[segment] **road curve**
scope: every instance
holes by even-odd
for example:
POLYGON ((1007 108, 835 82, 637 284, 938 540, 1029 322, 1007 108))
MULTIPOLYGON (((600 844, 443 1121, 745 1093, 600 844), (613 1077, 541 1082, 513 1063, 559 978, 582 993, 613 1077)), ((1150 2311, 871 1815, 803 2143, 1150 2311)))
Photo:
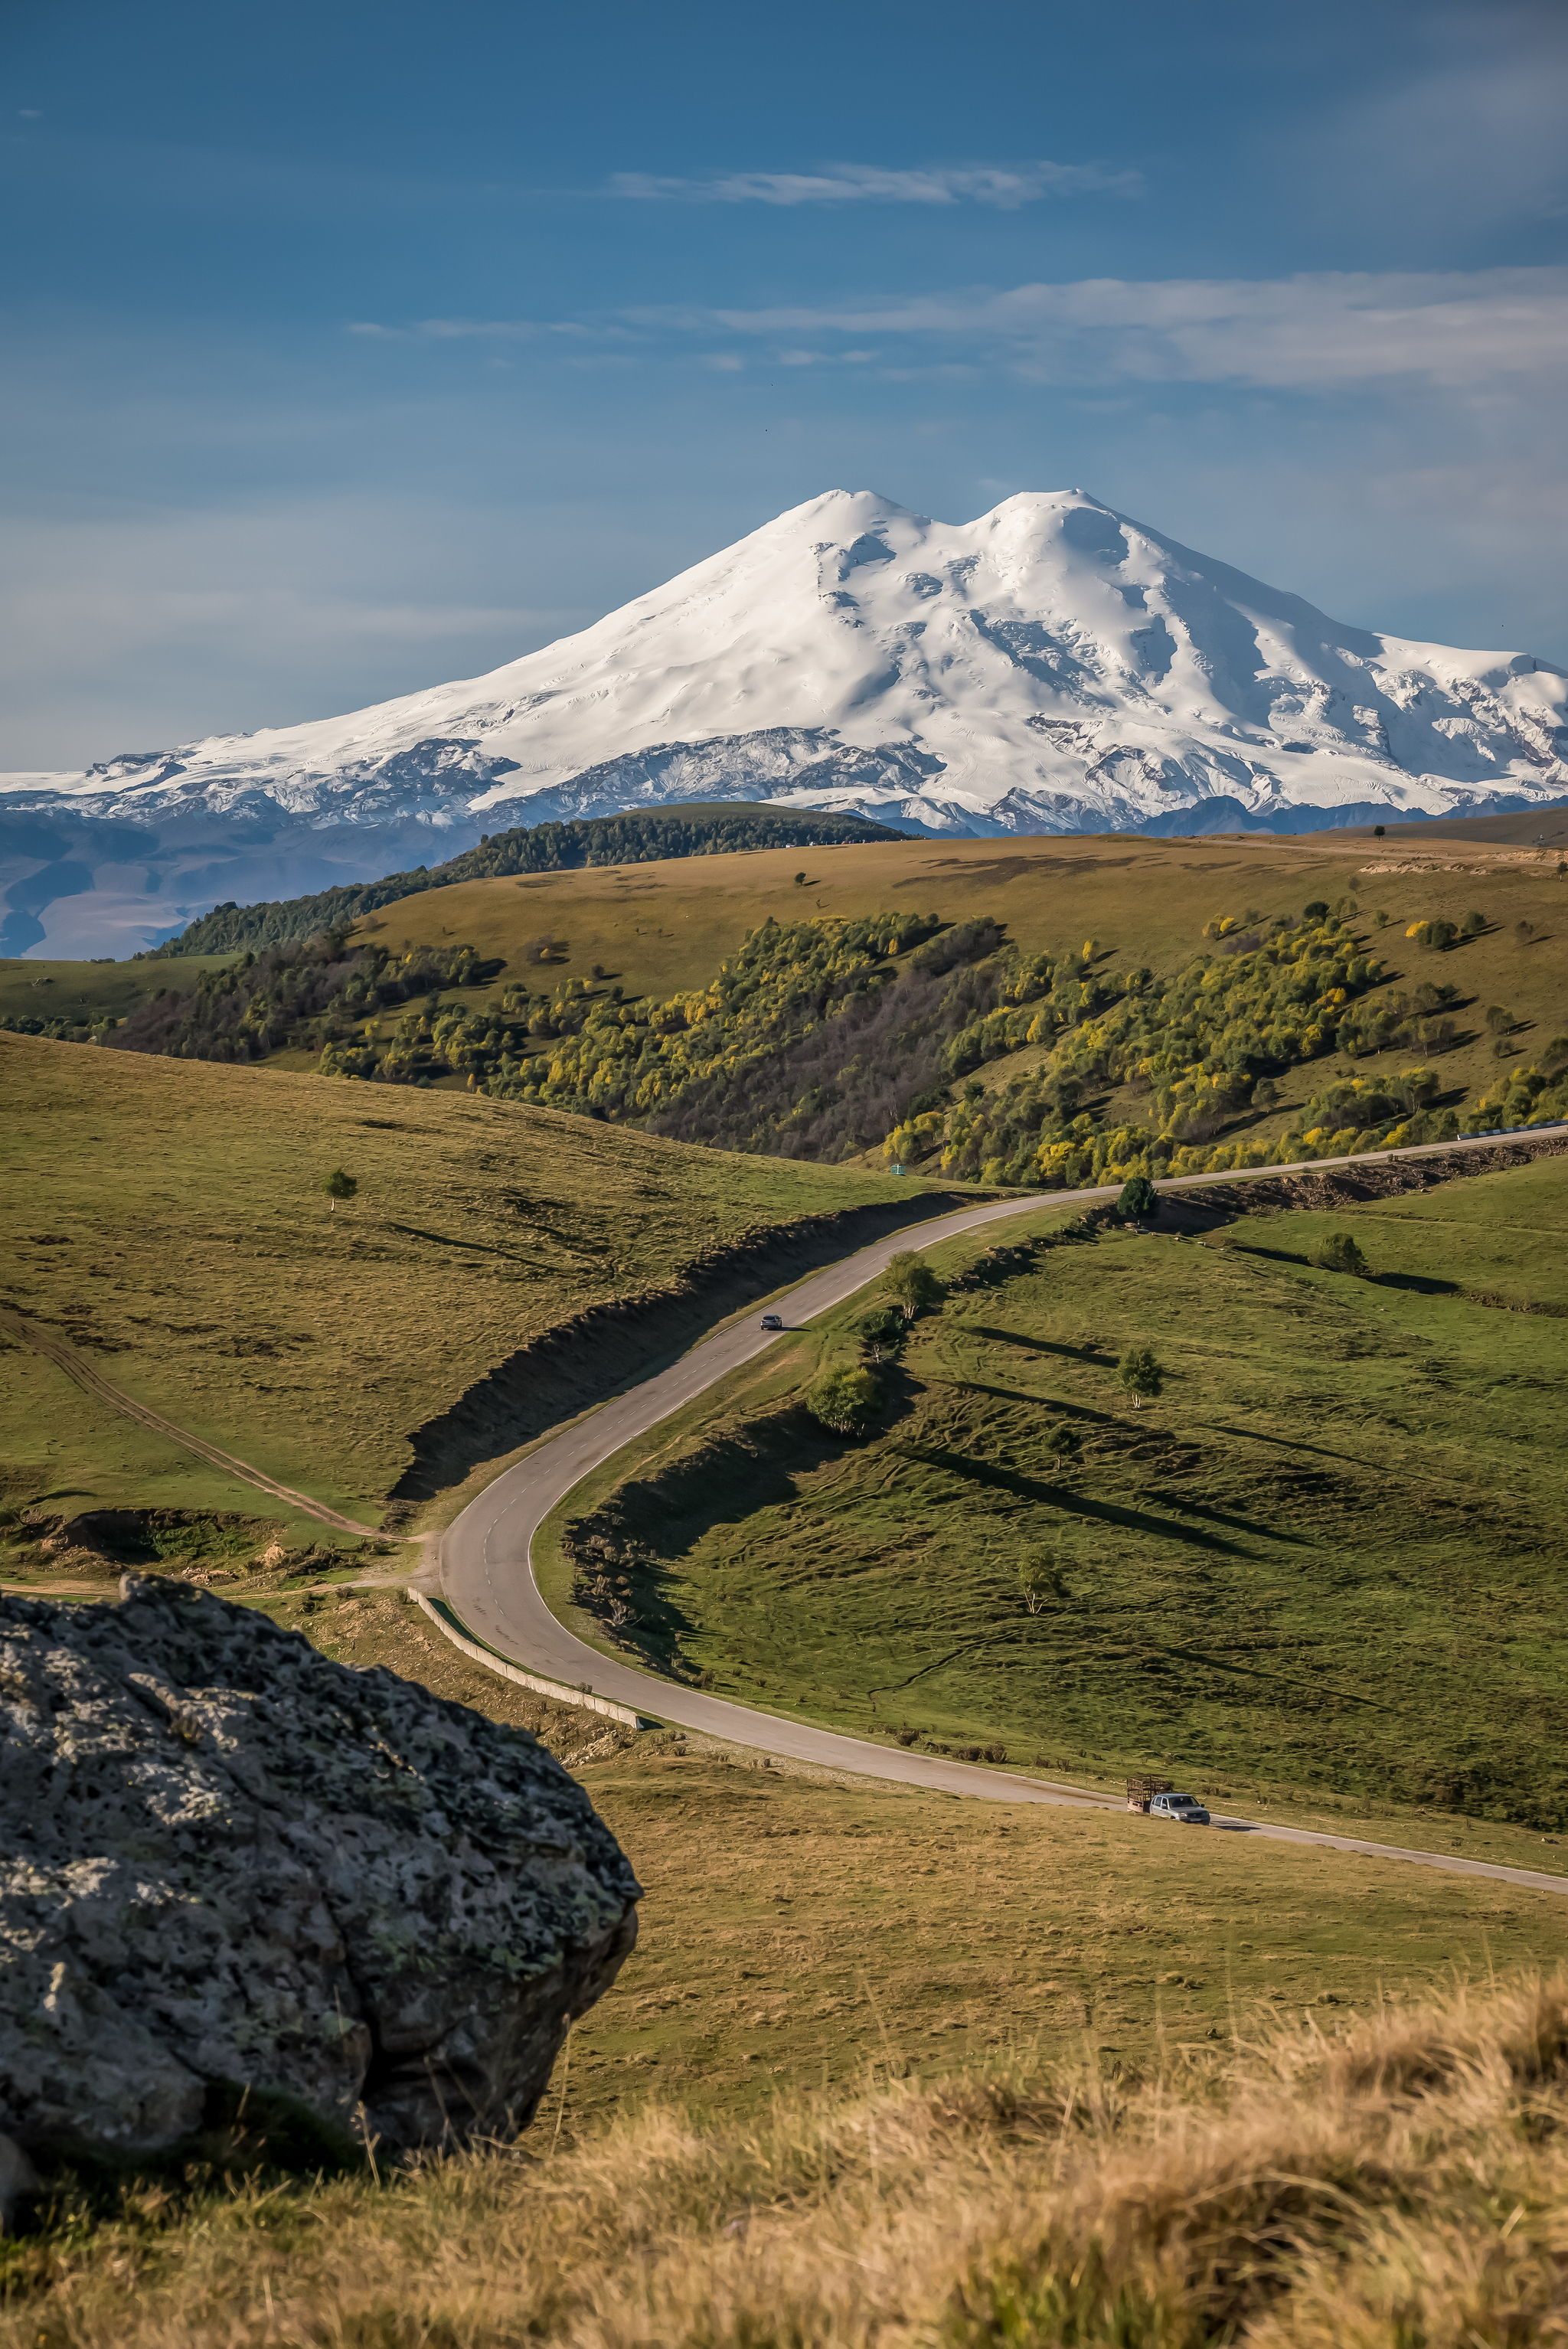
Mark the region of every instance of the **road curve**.
MULTIPOLYGON (((469 1630, 503 1656, 532 1671, 612 1698, 687 1729, 790 1760, 962 1796, 1099 1810, 1122 1808, 1120 1799, 1066 1784, 982 1768, 889 1747, 727 1701, 607 1657, 573 1635, 548 1611, 533 1576, 531 1540, 546 1516, 588 1473, 774 1342, 749 1317, 716 1330, 668 1368, 586 1414, 495 1480, 453 1521, 441 1540, 439 1557, 445 1600, 469 1630)), ((915 1242, 921 1248, 1032 1212, 1105 1202, 1117 1193, 1108 1187, 1029 1195, 961 1211, 883 1238, 808 1279, 776 1301, 792 1327, 810 1322, 881 1275, 893 1254, 915 1242)), ((1221 1828, 1568 1894, 1567 1878, 1240 1818, 1216 1818, 1221 1828)), ((1178 1178, 1158 1186, 1169 1190, 1445 1154, 1466 1147, 1491 1148, 1500 1136, 1342 1159, 1178 1178)))

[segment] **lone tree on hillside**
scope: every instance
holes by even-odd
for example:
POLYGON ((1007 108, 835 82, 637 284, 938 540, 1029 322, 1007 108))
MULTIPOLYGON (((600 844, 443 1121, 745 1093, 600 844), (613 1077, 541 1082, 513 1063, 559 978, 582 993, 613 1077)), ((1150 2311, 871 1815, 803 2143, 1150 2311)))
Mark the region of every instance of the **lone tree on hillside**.
POLYGON ((1326 901, 1315 900, 1306 904, 1304 908, 1304 917, 1307 922, 1315 924, 1326 918, 1329 909, 1326 901))
POLYGON ((1160 1200, 1153 1184, 1147 1176, 1138 1175, 1130 1179, 1124 1186, 1117 1203, 1117 1214, 1124 1221, 1141 1221, 1152 1219, 1159 1215, 1160 1200))
POLYGON ((841 1367, 823 1371, 808 1389, 805 1399, 809 1412, 823 1424, 840 1433, 860 1433, 875 1413, 879 1400, 878 1383, 865 1368, 841 1367))
POLYGON ((1060 1571, 1052 1562, 1038 1551, 1026 1553, 1020 1560, 1017 1569, 1017 1579, 1028 1613, 1032 1615, 1037 1614, 1048 1598, 1066 1596, 1066 1588, 1060 1571))
POLYGON ((1369 1277, 1370 1268, 1356 1240, 1350 1233, 1339 1232, 1328 1236, 1315 1252, 1313 1262, 1320 1268, 1361 1278, 1369 1277))
POLYGON ((1078 1430, 1068 1423, 1057 1423, 1044 1438, 1044 1451, 1060 1466, 1065 1466, 1078 1456, 1082 1447, 1082 1440, 1078 1430))
POLYGON ((1118 1375, 1122 1385, 1131 1396, 1135 1408, 1140 1408, 1143 1401, 1157 1398, 1161 1392, 1164 1370, 1150 1348, 1134 1348, 1124 1351, 1118 1363, 1118 1375))
POLYGON ((892 1299, 907 1320, 912 1320, 923 1310, 938 1300, 943 1293, 941 1282, 919 1256, 913 1251, 903 1251, 892 1256, 888 1266, 887 1287, 892 1299))
POLYGON ((865 1312, 849 1326, 849 1333, 877 1365, 897 1350, 906 1326, 904 1317, 895 1305, 887 1305, 865 1312))
POLYGON ((341 1200, 350 1200, 356 1195, 358 1185, 356 1179, 338 1167, 330 1172, 324 1182, 323 1189, 332 1201, 332 1212, 335 1212, 336 1204, 341 1200))

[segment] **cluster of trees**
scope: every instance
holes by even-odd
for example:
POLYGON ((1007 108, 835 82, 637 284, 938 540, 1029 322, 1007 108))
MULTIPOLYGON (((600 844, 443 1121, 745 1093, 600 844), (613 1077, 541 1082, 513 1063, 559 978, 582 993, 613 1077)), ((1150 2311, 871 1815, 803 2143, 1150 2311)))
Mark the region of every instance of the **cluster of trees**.
POLYGON ((150 952, 149 958, 256 949, 346 927, 370 912, 424 891, 468 881, 781 846, 825 846, 897 840, 902 833, 862 819, 747 804, 668 814, 651 812, 516 828, 482 838, 480 845, 431 869, 422 866, 363 884, 243 907, 228 901, 150 952))
POLYGON ((390 1040, 344 1039, 323 1052, 324 1073, 407 1081, 457 1071, 493 1098, 531 1102, 644 1124, 679 1139, 780 1154, 832 1159, 875 1144, 922 1091, 942 1099, 950 1075, 946 1047, 974 1011, 973 957, 994 954, 1002 938, 998 925, 980 922, 944 932, 936 916, 901 912, 852 920, 770 921, 752 932, 707 988, 661 999, 625 1000, 620 988, 566 978, 549 995, 510 987, 494 1009, 410 1012, 390 1040))
POLYGON ((942 1282, 917 1253, 903 1250, 891 1257, 878 1301, 849 1325, 849 1335, 863 1355, 859 1362, 832 1364, 823 1369, 806 1390, 806 1407, 820 1423, 842 1434, 861 1433, 881 1410, 883 1390, 876 1371, 898 1351, 910 1322, 941 1300, 942 1282))
POLYGON ((1459 941, 1480 935, 1489 927, 1487 917, 1480 911, 1471 911, 1458 923, 1441 918, 1422 918, 1409 925, 1406 932, 1407 937, 1433 951, 1446 952, 1459 941))
POLYGON ((1568 1035, 1559 1034, 1551 1040, 1535 1061, 1511 1071, 1486 1093, 1464 1121, 1462 1132, 1483 1133, 1496 1128, 1552 1123, 1568 1119, 1568 1035))
POLYGON ((1462 999, 1459 987, 1421 982, 1408 994, 1395 990, 1355 1006, 1338 1026, 1337 1049, 1350 1058, 1365 1057, 1398 1046, 1407 1050, 1444 1050, 1456 1040, 1460 1029, 1453 1011, 1462 999))
MULTIPOLYGON (((1430 1066, 1334 1081, 1315 1092, 1289 1134, 1264 1144, 1233 1131, 1276 1104, 1280 1072, 1337 1050, 1354 1061, 1397 1045, 1438 1051, 1455 1039, 1458 988, 1429 983, 1369 999, 1384 972, 1340 916, 1315 903, 1297 922, 1227 917, 1206 926, 1209 946, 1164 979, 1145 967, 1117 972, 1095 938, 1065 954, 1024 956, 992 918, 949 926, 915 912, 761 925, 704 989, 630 1000, 598 973, 533 988, 521 977, 485 1006, 439 1001, 443 990, 483 986, 503 968, 465 945, 394 954, 333 930, 246 954, 187 990, 164 990, 99 1040, 123 1049, 220 1060, 256 1060, 285 1044, 319 1050, 323 1074, 422 1085, 456 1074, 489 1095, 629 1122, 686 1142, 829 1162, 882 1145, 887 1161, 988 1185, 1060 1188, 1191 1173, 1449 1137, 1460 1130, 1430 1066), (989 1092, 974 1071, 1026 1044, 1049 1047, 1048 1063, 989 1092), (379 1016, 403 1007, 389 1036, 379 1016)), ((1536 1065, 1517 1068, 1473 1112, 1467 1130, 1543 1121, 1568 1112, 1568 1043, 1558 1038, 1536 1065)), ((524 960, 543 978, 556 948, 542 937, 524 960)), ((1501 1040, 1512 1016, 1496 1006, 1486 1017, 1501 1040)))
POLYGON ((350 947, 340 931, 253 952, 218 970, 204 973, 191 988, 160 988, 101 1040, 116 1049, 217 1061, 254 1061, 287 1046, 331 1050, 333 1041, 384 1009, 451 987, 471 986, 495 975, 500 965, 480 957, 470 947, 414 948, 399 956, 376 946, 350 947))
POLYGON ((1250 1110, 1273 1106, 1277 1073, 1334 1049, 1354 1003, 1382 974, 1343 922, 1315 905, 1299 923, 1230 928, 1170 978, 1158 981, 1146 967, 1118 975, 1100 970, 1095 941, 1047 973, 1016 969, 1026 990, 1039 978, 1043 990, 1026 1011, 1002 1008, 977 1020, 958 1044, 985 1060, 1024 1042, 1055 1042, 1048 1073, 1023 1077, 991 1093, 973 1080, 954 1106, 918 1114, 887 1139, 888 1158, 992 1184, 1069 1187, 1267 1162, 1264 1144, 1214 1143, 1222 1129, 1250 1110), (1113 1120, 1105 1117, 1108 1095, 1130 1087, 1141 1114, 1113 1120))
POLYGON ((112 1016, 106 1015, 98 1019, 78 1020, 65 1017, 46 1017, 18 1014, 0 1018, 0 1031, 40 1037, 46 1040, 82 1042, 105 1040, 113 1033, 118 1024, 112 1016))
POLYGON ((1442 1082, 1437 1071, 1420 1066, 1400 1072, 1336 1081, 1314 1094, 1300 1115, 1299 1124, 1280 1146, 1287 1157, 1347 1155, 1369 1135, 1377 1146, 1399 1146, 1403 1143, 1451 1138, 1460 1129, 1453 1112, 1432 1113, 1442 1082))

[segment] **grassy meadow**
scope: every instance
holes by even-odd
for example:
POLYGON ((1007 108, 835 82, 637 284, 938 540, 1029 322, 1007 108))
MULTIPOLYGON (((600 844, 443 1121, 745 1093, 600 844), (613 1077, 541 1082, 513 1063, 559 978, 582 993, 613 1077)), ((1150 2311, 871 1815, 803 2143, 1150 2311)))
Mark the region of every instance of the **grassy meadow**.
MULTIPOLYGON (((583 1119, 451 1095, 369 1089, 257 1070, 126 1054, 22 1036, 0 1035, 0 1159, 8 1212, 0 1303, 70 1340, 105 1377, 184 1427, 331 1506, 374 1523, 416 1455, 412 1438, 532 1339, 617 1299, 665 1299, 658 1335, 628 1319, 610 1361, 582 1346, 524 1381, 489 1451, 506 1451, 688 1336, 679 1309, 694 1273, 769 1232, 782 1232, 778 1265, 755 1275, 763 1288, 786 1277, 792 1243, 810 1247, 816 1219, 904 1199, 909 1185, 812 1167, 692 1150, 583 1119), (321 1186, 337 1165, 358 1182, 357 1196, 334 1208, 321 1186)), ((258 1516, 258 1495, 84 1393, 61 1369, 0 1334, 0 1503, 72 1515, 111 1506, 258 1516)), ((428 1463, 432 1478, 459 1486, 483 1449, 484 1429, 428 1463)), ((313 1537, 288 1521, 285 1540, 313 1537)))
POLYGON ((857 1358, 847 1327, 865 1298, 770 1352, 580 1486, 541 1536, 542 1581, 576 1630, 605 1645, 612 1635, 586 1605, 573 1606, 572 1526, 602 1531, 618 1555, 634 1621, 617 1636, 652 1661, 743 1701, 868 1734, 1068 1773, 1161 1768, 1231 1807, 1319 1800, 1424 1808, 1429 1818, 1504 1821, 1537 1836, 1568 1825, 1568 1577, 1560 1540, 1568 1498, 1558 1427, 1568 1364, 1568 1158, 1553 1158, 1357 1207, 1247 1216, 1239 1192, 1222 1228, 1089 1236, 1058 1211, 932 1252, 949 1291, 882 1373, 883 1412, 863 1439, 832 1435, 802 1409, 803 1390, 821 1364, 857 1358), (1124 1350, 1151 1345, 1166 1371, 1161 1398, 1136 1409, 1115 1374, 1124 1350), (1309 1259, 1332 1230, 1353 1232, 1376 1278, 1320 1271, 1309 1259))

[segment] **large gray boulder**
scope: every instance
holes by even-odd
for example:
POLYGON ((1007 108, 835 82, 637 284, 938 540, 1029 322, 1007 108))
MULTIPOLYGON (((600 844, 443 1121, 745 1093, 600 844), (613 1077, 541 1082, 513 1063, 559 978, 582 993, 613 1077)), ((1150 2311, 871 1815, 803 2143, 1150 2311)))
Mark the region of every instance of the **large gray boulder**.
POLYGON ((585 1795, 535 1741, 378 1670, 363 1672, 332 1663, 264 1616, 180 1583, 126 1576, 119 1606, 0 1599, 0 2128, 27 2150, 132 2155, 169 2148, 201 2127, 236 2086, 293 2096, 337 2126, 367 2126, 395 2148, 517 2129, 533 2115, 566 2025, 605 1991, 634 1942, 639 1886, 585 1795))

